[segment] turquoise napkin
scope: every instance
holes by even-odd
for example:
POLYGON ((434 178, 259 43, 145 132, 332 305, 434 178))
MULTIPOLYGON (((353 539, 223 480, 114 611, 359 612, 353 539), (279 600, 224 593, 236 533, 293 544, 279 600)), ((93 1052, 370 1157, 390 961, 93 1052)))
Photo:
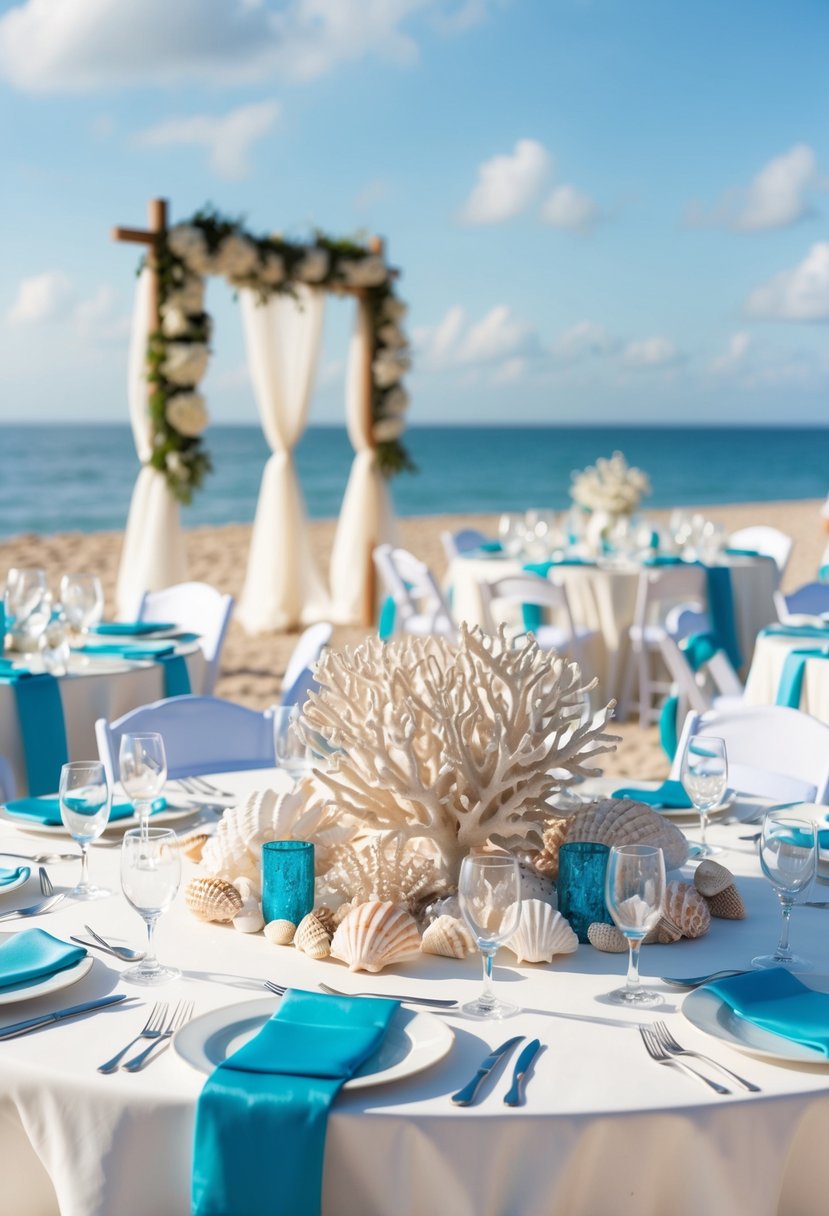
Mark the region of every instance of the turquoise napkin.
POLYGON ((378 635, 381 641, 387 641, 394 633, 396 617, 396 607, 394 599, 390 596, 385 598, 381 606, 378 627, 378 635))
POLYGON ((116 656, 134 660, 152 660, 159 663, 163 670, 164 694, 166 698, 188 694, 192 691, 186 662, 183 656, 176 654, 176 646, 174 641, 147 641, 132 644, 126 643, 95 643, 86 645, 80 648, 81 653, 102 656, 116 656))
POLYGON ((65 970, 81 961, 87 954, 86 948, 68 945, 40 928, 22 930, 0 944, 0 989, 8 989, 14 986, 30 983, 65 970))
POLYGON ((176 623, 166 622, 152 622, 146 621, 120 622, 102 622, 94 628, 93 633, 103 636, 141 636, 161 632, 173 631, 177 628, 176 623))
POLYGON ((724 551, 725 555, 730 556, 753 558, 764 558, 772 561, 776 560, 768 553, 763 553, 753 549, 728 547, 724 551))
POLYGON ((0 868, 0 887, 7 886, 18 881, 23 876, 26 880, 30 875, 30 868, 25 866, 21 866, 13 869, 5 868, 0 868))
POLYGON ((684 559, 680 555, 666 554, 656 554, 645 559, 643 565, 648 567, 671 566, 679 564, 683 564, 684 559))
POLYGON ((801 648, 797 648, 792 650, 786 655, 776 696, 775 704, 798 709, 800 705, 806 661, 812 658, 829 660, 829 653, 821 650, 801 648))
POLYGON ((320 1216, 325 1137, 329 1110, 340 1088, 381 1045, 399 1002, 382 999, 341 998, 290 989, 282 1000, 279 1010, 250 1042, 217 1067, 206 1083, 198 1101, 195 1131, 192 1201, 192 1216, 254 1216, 272 1210, 291 1216, 320 1216))
POLYGON ((760 636, 781 637, 822 640, 829 646, 829 625, 825 626, 799 625, 800 626, 778 624, 767 627, 762 630, 760 636))
POLYGON ((829 1057, 829 995, 810 990, 783 967, 749 972, 741 975, 709 983, 704 990, 713 993, 743 1019, 765 1030, 789 1040, 810 1047, 829 1057))
MULTIPOLYGON (((62 824, 59 797, 29 797, 13 800, 4 804, 7 812, 13 816, 51 826, 62 824)), ((134 815, 134 807, 132 803, 124 802, 111 805, 109 823, 134 815)), ((159 797, 152 805, 151 813, 165 809, 167 804, 165 799, 159 797)))
POLYGON ((626 787, 615 790, 611 796, 615 798, 628 798, 645 803, 655 808, 674 809, 681 809, 692 808, 693 804, 680 781, 667 779, 656 789, 641 789, 637 787, 626 787))
POLYGON ((46 793, 59 788, 61 766, 69 760, 63 707, 58 680, 50 674, 33 674, 24 669, 14 669, 8 660, 0 659, 0 683, 13 686, 23 748, 28 788, 31 795, 46 793))

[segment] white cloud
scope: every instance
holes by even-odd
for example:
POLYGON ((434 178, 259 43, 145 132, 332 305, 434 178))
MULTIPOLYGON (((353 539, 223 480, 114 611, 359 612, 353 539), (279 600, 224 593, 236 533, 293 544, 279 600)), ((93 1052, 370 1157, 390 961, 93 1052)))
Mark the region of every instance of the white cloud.
POLYGON ((563 331, 557 336, 552 345, 553 352, 558 358, 569 361, 574 361, 590 355, 602 355, 607 353, 613 348, 613 343, 607 330, 603 325, 586 320, 574 324, 563 331))
POLYGON ((622 357, 625 365, 632 368, 655 368, 669 366, 679 361, 680 354, 674 342, 664 337, 658 336, 631 342, 625 347, 622 357))
POLYGON ((16 299, 8 314, 8 319, 15 324, 39 324, 64 319, 70 311, 74 294, 71 282, 63 272, 53 270, 24 279, 19 284, 16 299))
POLYGON ((254 144, 270 132, 280 112, 279 104, 275 101, 266 101, 239 107, 222 116, 197 115, 166 120, 140 133, 136 138, 140 145, 150 147, 179 146, 202 146, 208 149, 210 167, 220 177, 227 180, 237 180, 248 176, 252 168, 250 154, 254 144))
POLYGON ((116 343, 124 341, 129 335, 131 328, 131 316, 126 312, 119 312, 115 293, 110 285, 100 285, 93 296, 88 299, 80 301, 73 310, 72 318, 82 336, 100 343, 116 343))
POLYGON ((433 328, 420 328, 414 332, 415 343, 420 352, 424 366, 438 369, 453 366, 475 367, 485 364, 489 365, 520 358, 538 348, 537 336, 530 325, 514 315, 506 305, 494 306, 476 323, 470 323, 463 308, 455 306, 449 310, 441 322, 433 328))
POLYGON ((469 224, 490 224, 503 222, 520 214, 535 200, 552 168, 552 159, 544 147, 537 141, 527 138, 518 140, 512 154, 496 155, 479 166, 477 181, 461 212, 462 221, 469 224))
POLYGON ((823 188, 814 152, 808 145, 798 144, 779 156, 772 159, 759 171, 746 188, 735 188, 727 191, 720 203, 709 211, 696 202, 689 208, 688 219, 691 224, 721 226, 741 231, 759 231, 787 227, 805 218, 811 211, 808 197, 810 192, 823 188))
POLYGON ((527 363, 526 359, 520 356, 516 356, 503 362, 494 374, 493 379, 495 383, 504 384, 516 383, 522 379, 527 369, 527 363))
POLYGON ((731 336, 726 351, 714 359, 711 364, 711 370, 716 373, 725 373, 734 371, 743 365, 752 345, 752 337, 747 331, 740 331, 731 336))
POLYGON ((587 194, 578 190, 570 184, 564 184, 554 188, 542 205, 541 218, 545 223, 554 227, 575 231, 584 235, 589 234, 601 217, 601 210, 596 202, 587 194))
POLYGON ((753 290, 746 299, 745 310, 749 316, 772 320, 809 321, 829 320, 829 241, 815 243, 801 262, 791 270, 783 271, 753 290))

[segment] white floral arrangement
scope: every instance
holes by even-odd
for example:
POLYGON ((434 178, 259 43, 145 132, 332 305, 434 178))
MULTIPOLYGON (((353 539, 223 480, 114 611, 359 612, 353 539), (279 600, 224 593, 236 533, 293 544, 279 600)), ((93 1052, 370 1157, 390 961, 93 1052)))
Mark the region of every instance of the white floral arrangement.
POLYGON ((369 306, 373 335, 372 434, 381 471, 387 476, 414 467, 400 441, 410 397, 400 383, 410 366, 407 338, 401 326, 407 307, 396 295, 394 279, 382 256, 371 247, 347 240, 334 241, 318 233, 312 244, 293 243, 275 235, 256 238, 244 230, 241 223, 205 209, 163 233, 155 249, 160 287, 160 329, 150 336, 148 357, 153 448, 150 463, 164 474, 171 491, 180 502, 188 503, 212 466, 202 436, 209 419, 203 396, 196 390, 208 367, 211 320, 204 308, 205 278, 211 274, 222 275, 234 288, 252 288, 263 302, 276 292, 292 294, 297 283, 325 287, 334 292, 357 288, 369 306))
POLYGON ((618 516, 629 515, 636 511, 643 497, 651 493, 651 486, 648 476, 638 468, 628 465, 623 453, 617 451, 609 458, 598 458, 595 464, 573 474, 570 492, 573 502, 584 510, 618 516))

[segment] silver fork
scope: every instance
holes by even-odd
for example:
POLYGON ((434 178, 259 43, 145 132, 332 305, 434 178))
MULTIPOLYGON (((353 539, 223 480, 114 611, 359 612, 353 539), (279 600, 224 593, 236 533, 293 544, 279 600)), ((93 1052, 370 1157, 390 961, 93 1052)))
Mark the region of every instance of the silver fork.
POLYGON ((54 888, 46 870, 43 866, 40 866, 38 872, 41 891, 42 895, 47 897, 54 894, 54 888))
POLYGON ((716 1068, 750 1092, 761 1092, 760 1087, 746 1080, 714 1059, 703 1054, 690 1049, 684 1049, 671 1034, 664 1021, 656 1021, 651 1028, 652 1032, 661 1046, 669 1053, 677 1056, 682 1055, 696 1058, 716 1068))
POLYGON ((676 1056, 669 1054, 659 1043, 652 1031, 648 1028, 640 1025, 639 1031, 648 1054, 655 1061, 661 1064, 674 1065, 693 1077, 703 1082, 720 1095, 727 1095, 731 1091, 705 1076, 676 1056))
MULTIPOLYGON (((330 995, 382 998, 401 1001, 403 1003, 438 1009, 455 1009, 458 1004, 457 1000, 424 998, 373 992, 345 992, 331 987, 323 983, 318 983, 317 987, 324 993, 330 995)), ((265 981, 266 988, 275 994, 281 996, 285 994, 287 988, 270 981, 265 981)))
POLYGON ((231 792, 223 791, 202 777, 191 777, 189 780, 208 795, 219 796, 223 798, 232 798, 236 796, 231 792))
POLYGON ((194 1001, 180 1001, 167 1020, 161 1032, 148 1047, 123 1066, 126 1072, 136 1072, 143 1068, 152 1053, 159 1049, 164 1049, 169 1043, 174 1033, 193 1017, 194 1001))
POLYGON ((153 1039, 160 1035, 167 1013, 168 1008, 167 1003, 155 1003, 141 1032, 113 1057, 98 1067, 97 1071, 106 1074, 116 1071, 122 1059, 135 1044, 143 1038, 153 1039))
POLYGON ((22 908, 11 910, 0 915, 0 922, 17 918, 26 918, 44 913, 49 911, 65 898, 65 893, 58 893, 46 898, 41 899, 35 904, 22 908))

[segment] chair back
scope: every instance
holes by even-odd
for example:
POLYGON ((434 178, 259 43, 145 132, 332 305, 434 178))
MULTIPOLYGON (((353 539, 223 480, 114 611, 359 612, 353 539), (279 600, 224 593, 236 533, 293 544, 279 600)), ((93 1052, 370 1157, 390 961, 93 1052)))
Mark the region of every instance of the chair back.
POLYGON ((687 657, 670 634, 666 633, 659 638, 659 645, 674 686, 682 704, 699 713, 703 713, 711 707, 711 698, 708 694, 703 681, 698 680, 696 673, 688 661, 687 657))
POLYGON ((291 655, 284 675, 280 703, 283 706, 303 705, 309 692, 318 690, 319 686, 313 674, 313 667, 330 641, 333 630, 331 623, 321 622, 311 626, 302 633, 291 655))
POLYGON ((186 582, 156 591, 144 593, 138 610, 137 619, 145 622, 169 621, 200 635, 200 643, 206 662, 202 693, 209 694, 213 692, 219 674, 221 653, 234 605, 233 596, 221 593, 209 584, 198 582, 186 582))
POLYGON ((786 623, 793 617, 801 615, 816 616, 829 612, 829 584, 821 582, 811 582, 802 586, 786 596, 780 591, 775 592, 775 602, 779 619, 782 623, 786 623))
POLYGON ((456 629, 448 603, 428 566, 406 550, 385 544, 373 550, 375 566, 388 596, 395 600, 395 632, 436 633, 455 637, 456 629))
POLYGON ((168 764, 168 776, 172 779, 206 773, 272 767, 276 765, 274 746, 274 708, 261 712, 218 698, 208 696, 186 695, 161 700, 138 708, 111 722, 100 718, 95 725, 99 754, 111 783, 119 779, 119 750, 121 737, 127 733, 157 732, 163 737, 168 764))
POLYGON ((496 600, 511 604, 536 606, 548 610, 554 615, 556 622, 564 631, 570 644, 576 641, 576 632, 570 604, 565 587, 539 575, 529 572, 522 575, 509 575, 491 582, 482 579, 479 584, 484 625, 487 632, 493 634, 497 632, 498 622, 494 607, 496 600))
POLYGON ((751 550, 767 555, 774 559, 781 576, 785 569, 793 546, 793 539, 779 529, 766 525, 756 525, 740 529, 729 536, 729 547, 751 550))
POLYGON ((633 619, 633 626, 643 631, 646 626, 658 625, 665 629, 670 610, 681 604, 685 610, 702 611, 707 599, 705 570, 701 567, 692 565, 644 567, 640 573, 633 619))
POLYGON ((440 536, 446 556, 447 562, 451 563, 454 559, 466 553, 479 549, 491 539, 485 534, 475 529, 460 529, 453 533, 447 530, 441 531, 440 536))
POLYGON ((16 783, 13 771, 10 762, 4 757, 0 755, 0 802, 10 801, 16 796, 16 783))

